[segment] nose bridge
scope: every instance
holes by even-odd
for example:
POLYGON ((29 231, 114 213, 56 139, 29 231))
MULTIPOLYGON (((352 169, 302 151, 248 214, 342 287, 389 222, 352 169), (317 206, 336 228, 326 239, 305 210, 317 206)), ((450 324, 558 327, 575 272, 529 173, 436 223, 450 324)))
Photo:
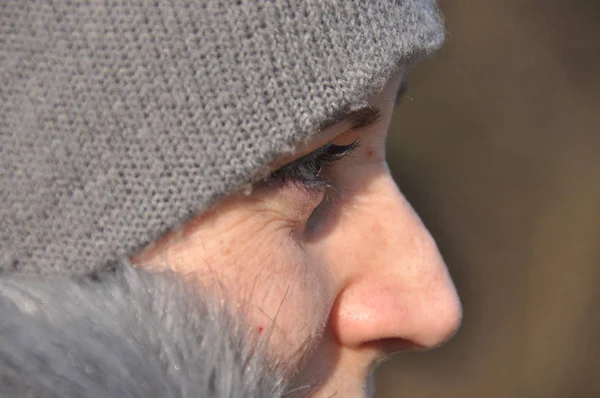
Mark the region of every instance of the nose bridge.
POLYGON ((361 222, 366 224, 367 231, 361 240, 361 253, 355 256, 351 266, 355 273, 341 292, 336 303, 336 318, 334 324, 340 340, 348 345, 357 346, 366 343, 394 339, 408 341, 414 346, 427 348, 437 346, 449 338, 457 330, 461 317, 461 308, 455 289, 435 243, 429 233, 404 197, 400 193, 389 176, 385 181, 381 181, 376 193, 377 203, 369 206, 370 210, 361 222))

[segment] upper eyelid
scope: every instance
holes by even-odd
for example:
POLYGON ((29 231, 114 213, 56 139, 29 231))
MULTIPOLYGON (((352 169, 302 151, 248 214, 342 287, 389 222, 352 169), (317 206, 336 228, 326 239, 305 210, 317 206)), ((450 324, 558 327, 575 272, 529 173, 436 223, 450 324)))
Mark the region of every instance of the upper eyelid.
POLYGON ((289 163, 278 170, 293 166, 302 164, 305 162, 319 159, 319 157, 324 156, 329 156, 333 159, 325 159, 331 161, 335 161, 340 160, 346 156, 351 155, 360 145, 359 139, 357 139, 347 145, 336 145, 331 141, 325 145, 289 163), (336 149, 334 153, 328 154, 328 151, 332 148, 336 149))
POLYGON ((323 146, 315 150, 292 161, 273 171, 272 174, 288 169, 291 169, 309 161, 313 160, 324 154, 328 148, 332 145, 332 141, 323 146))
POLYGON ((307 165, 313 162, 322 162, 322 166, 330 165, 350 155, 360 146, 360 141, 357 139, 347 145, 336 145, 331 141, 311 152, 273 171, 270 175, 270 177, 281 175, 285 175, 286 172, 292 172, 297 169, 307 165), (336 150, 332 153, 327 153, 332 147, 336 150), (324 159, 321 157, 327 157, 324 159))

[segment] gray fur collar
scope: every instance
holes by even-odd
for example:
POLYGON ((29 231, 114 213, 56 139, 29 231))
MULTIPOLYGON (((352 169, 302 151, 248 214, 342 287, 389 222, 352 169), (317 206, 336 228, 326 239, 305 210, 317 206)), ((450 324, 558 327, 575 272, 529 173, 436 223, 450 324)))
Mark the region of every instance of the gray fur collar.
POLYGON ((281 373, 271 370, 261 356, 254 351, 252 341, 242 324, 233 321, 227 310, 215 300, 201 299, 202 294, 167 274, 151 274, 126 265, 120 271, 91 280, 29 275, 3 276, 0 280, 0 397, 126 397, 161 398, 214 397, 279 397, 285 388, 281 373))

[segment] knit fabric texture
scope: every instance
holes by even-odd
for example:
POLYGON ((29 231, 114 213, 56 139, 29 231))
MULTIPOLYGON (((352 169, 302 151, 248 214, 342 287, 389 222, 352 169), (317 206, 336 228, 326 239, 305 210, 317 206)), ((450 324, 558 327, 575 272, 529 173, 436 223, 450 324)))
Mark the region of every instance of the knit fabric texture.
POLYGON ((0 5, 0 234, 2 249, 0 272, 87 274, 134 252, 221 198, 264 174, 269 163, 317 133, 320 125, 332 116, 365 104, 368 97, 379 90, 399 66, 438 48, 445 34, 434 0, 167 0, 56 1, 1 0, 0 5))

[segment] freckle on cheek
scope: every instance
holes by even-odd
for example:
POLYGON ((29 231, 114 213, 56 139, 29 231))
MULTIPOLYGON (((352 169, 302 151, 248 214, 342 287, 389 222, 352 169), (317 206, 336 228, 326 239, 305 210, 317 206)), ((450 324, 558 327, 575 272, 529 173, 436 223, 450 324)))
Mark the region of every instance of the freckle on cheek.
POLYGON ((258 333, 262 333, 264 329, 262 326, 260 326, 257 328, 258 332, 258 333))
POLYGON ((371 158, 374 154, 374 150, 371 148, 367 150, 366 154, 367 158, 371 158))

